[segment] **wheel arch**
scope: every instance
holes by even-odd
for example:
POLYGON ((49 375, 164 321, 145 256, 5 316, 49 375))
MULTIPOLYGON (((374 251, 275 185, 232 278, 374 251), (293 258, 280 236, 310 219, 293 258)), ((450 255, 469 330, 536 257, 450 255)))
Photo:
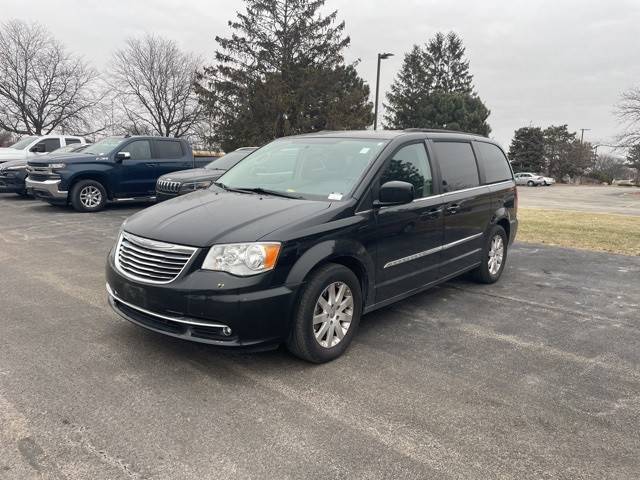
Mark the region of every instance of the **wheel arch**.
POLYGON ((82 172, 75 175, 69 180, 68 187, 69 192, 71 192, 74 186, 79 182, 85 180, 91 180, 99 182, 105 189, 107 193, 108 198, 112 200, 112 193, 109 187, 107 175, 103 172, 92 171, 90 172, 82 172))

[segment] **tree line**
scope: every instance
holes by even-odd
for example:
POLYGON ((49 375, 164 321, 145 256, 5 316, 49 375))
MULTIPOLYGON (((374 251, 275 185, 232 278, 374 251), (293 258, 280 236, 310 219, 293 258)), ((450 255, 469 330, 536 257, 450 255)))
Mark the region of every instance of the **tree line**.
MULTIPOLYGON (((345 62, 344 53, 351 41, 336 10, 323 15, 324 0, 245 0, 245 8, 229 23, 230 36, 216 36, 215 63, 205 67, 201 58, 181 50, 174 41, 153 35, 127 39, 122 47, 114 52, 105 71, 100 73, 81 57, 73 54, 41 25, 14 20, 0 25, 0 131, 18 135, 70 132, 85 135, 115 133, 148 134, 192 137, 203 143, 227 150, 246 145, 260 145, 281 136, 325 130, 366 129, 373 124, 373 106, 369 86, 357 72, 358 62, 345 62)), ((416 45, 406 56, 385 103, 388 111, 383 120, 386 128, 430 127, 469 131, 486 135, 491 131, 487 121, 489 112, 474 90, 462 40, 454 33, 438 33, 423 46, 416 45)))

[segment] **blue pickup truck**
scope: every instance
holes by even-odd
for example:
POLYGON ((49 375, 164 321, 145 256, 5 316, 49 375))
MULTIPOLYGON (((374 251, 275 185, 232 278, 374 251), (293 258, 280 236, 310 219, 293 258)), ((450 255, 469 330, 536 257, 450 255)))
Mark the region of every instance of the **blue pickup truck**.
POLYGON ((162 175, 175 171, 200 167, 212 161, 210 157, 194 157, 192 147, 183 139, 141 136, 129 136, 125 137, 108 137, 88 147, 81 152, 61 155, 49 158, 42 157, 28 161, 26 185, 27 191, 37 198, 53 204, 65 205, 70 203, 78 212, 94 212, 103 209, 108 202, 116 202, 130 200, 152 200, 155 195, 156 180, 162 175))

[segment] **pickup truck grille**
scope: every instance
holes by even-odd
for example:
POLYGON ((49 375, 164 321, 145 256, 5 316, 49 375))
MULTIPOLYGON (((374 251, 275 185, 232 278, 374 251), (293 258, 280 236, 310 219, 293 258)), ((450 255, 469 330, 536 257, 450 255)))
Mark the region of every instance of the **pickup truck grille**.
POLYGON ((169 283, 177 278, 193 257, 197 250, 196 248, 166 243, 147 239, 123 232, 118 242, 115 254, 115 262, 118 269, 125 276, 138 281, 146 283, 162 284, 169 283))
POLYGON ((43 181, 51 179, 57 179, 61 177, 52 173, 51 169, 47 166, 37 166, 27 165, 27 173, 30 178, 35 181, 43 181))
POLYGON ((169 193, 178 193, 180 189, 181 182, 161 180, 158 180, 156 187, 157 191, 169 193))

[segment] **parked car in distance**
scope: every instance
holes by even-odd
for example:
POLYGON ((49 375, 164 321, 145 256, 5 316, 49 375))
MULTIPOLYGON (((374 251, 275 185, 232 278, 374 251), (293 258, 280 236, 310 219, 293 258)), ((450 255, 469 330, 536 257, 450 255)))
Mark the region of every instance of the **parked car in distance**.
POLYGON ((179 171, 169 174, 161 176, 156 183, 156 200, 159 202, 201 189, 209 188, 214 181, 244 158, 257 149, 257 147, 242 147, 213 161, 202 168, 179 171))
POLYGON ((404 131, 357 131, 325 132, 278 139, 249 155, 207 189, 150 207, 126 220, 108 257, 106 275, 109 303, 118 314, 139 326, 174 337, 225 347, 269 348, 284 342, 295 355, 312 362, 327 362, 343 354, 356 333, 361 315, 405 298, 470 270, 479 282, 496 283, 504 270, 508 249, 517 232, 517 191, 509 161, 500 146, 485 137, 446 131, 413 129, 404 131))
POLYGON ((543 185, 544 181, 544 177, 531 173, 524 172, 522 173, 516 173, 514 177, 517 185, 538 186, 543 185))
MULTIPOLYGON (((0 163, 0 193, 15 193, 21 196, 27 196, 26 182, 28 163, 27 159, 21 159, 0 163)), ((61 154, 81 151, 86 148, 89 144, 72 143, 48 153, 49 157, 61 154)))
POLYGON ((172 138, 143 136, 109 137, 89 146, 81 152, 55 155, 29 160, 28 165, 27 191, 32 192, 35 197, 53 204, 71 204, 77 211, 86 212, 100 211, 108 202, 136 200, 153 200, 155 195, 155 186, 157 178, 165 173, 197 167, 191 147, 185 140, 172 138))
POLYGON ((82 137, 66 135, 46 135, 42 136, 30 136, 24 137, 10 147, 0 148, 0 163, 12 160, 28 159, 39 155, 48 153, 65 146, 73 144, 87 144, 86 140, 82 137))
POLYGON ((542 185, 545 186, 550 186, 556 183, 555 179, 551 177, 542 176, 543 180, 542 185))

